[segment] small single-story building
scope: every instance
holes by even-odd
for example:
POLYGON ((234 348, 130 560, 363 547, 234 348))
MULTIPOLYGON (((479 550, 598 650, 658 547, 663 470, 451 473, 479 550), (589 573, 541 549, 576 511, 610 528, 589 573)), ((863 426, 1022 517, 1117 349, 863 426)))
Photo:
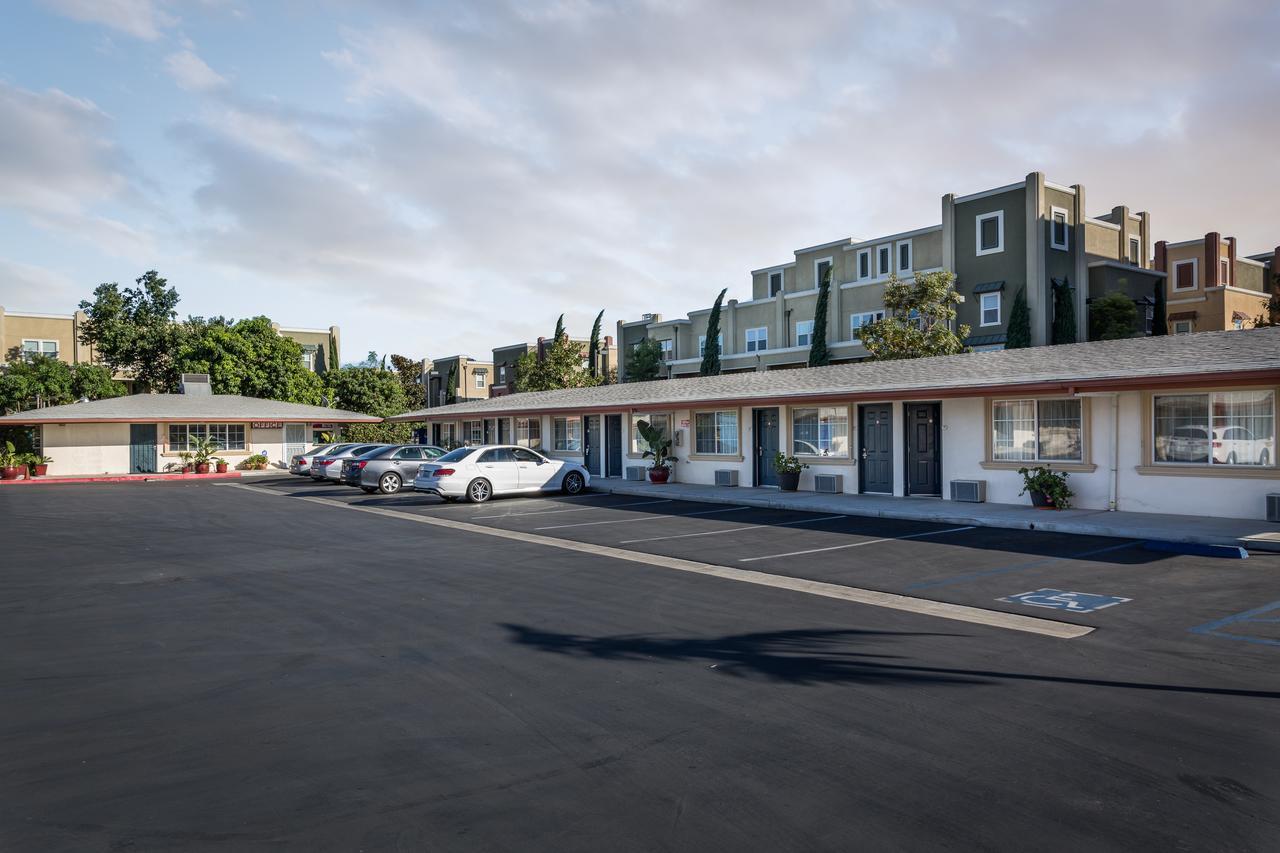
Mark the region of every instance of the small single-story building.
POLYGON ((674 440, 674 481, 749 487, 775 485, 774 456, 780 449, 807 463, 800 489, 947 499, 984 498, 994 502, 1025 502, 1018 468, 1042 465, 1070 473, 1075 507, 1249 518, 1265 518, 1266 495, 1280 492, 1276 439, 1276 399, 1280 384, 1280 327, 1246 331, 1162 336, 899 361, 873 362, 518 394, 412 412, 388 420, 425 423, 433 444, 514 443, 582 462, 597 477, 641 476, 644 464, 635 424, 643 418, 667 427, 674 440))
POLYGON ((286 464, 291 456, 321 442, 324 435, 337 432, 344 424, 381 422, 378 417, 330 408, 207 392, 178 394, 142 394, 36 409, 0 417, 0 427, 29 427, 36 451, 51 458, 48 475, 88 475, 161 472, 180 463, 180 453, 187 451, 193 438, 212 435, 222 446, 215 454, 234 466, 252 454, 265 454, 272 465, 286 464))

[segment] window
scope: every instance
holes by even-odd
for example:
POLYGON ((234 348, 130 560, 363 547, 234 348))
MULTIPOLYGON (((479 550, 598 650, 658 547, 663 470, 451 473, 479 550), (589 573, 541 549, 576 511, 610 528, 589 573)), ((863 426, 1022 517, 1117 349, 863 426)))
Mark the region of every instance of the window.
POLYGON ((461 431, 463 443, 467 445, 479 445, 484 443, 483 422, 479 420, 473 420, 471 421, 463 421, 461 431))
POLYGON ((823 407, 819 408, 797 408, 792 410, 792 431, 793 451, 794 455, 849 457, 848 430, 848 409, 843 407, 823 407))
POLYGON ((1197 286, 1197 259, 1175 261, 1173 267, 1174 291, 1193 289, 1197 286))
POLYGON ((795 325, 795 346, 808 346, 812 344, 814 324, 813 320, 797 321, 795 325))
POLYGON ((913 272, 912 247, 912 242, 909 240, 897 243, 897 251, 898 257, 897 270, 899 274, 904 274, 909 275, 913 272))
POLYGON ((981 326, 987 326, 998 325, 1001 321, 1001 294, 997 292, 981 294, 981 326))
POLYGON ((738 454, 738 411, 716 411, 714 412, 700 412, 695 415, 695 452, 699 454, 720 455, 738 454))
POLYGON ((768 331, 767 327, 748 328, 745 333, 746 352, 752 352, 762 351, 768 349, 768 331))
POLYGON ((1243 327, 1244 320, 1240 318, 1234 318, 1232 322, 1234 330, 1243 330, 1244 326, 1243 327))
POLYGON ((1069 244, 1068 212, 1063 208, 1052 207, 1051 212, 1051 248, 1061 250, 1068 250, 1069 244))
POLYGON ((768 294, 770 297, 778 295, 783 290, 784 272, 780 270, 768 273, 768 294))
POLYGON ((457 425, 454 423, 445 423, 439 425, 439 443, 443 446, 447 448, 458 444, 458 436, 457 425))
POLYGON ((476 461, 481 464, 486 463, 510 463, 515 461, 510 448, 494 448, 484 452, 476 461))
POLYGON ((542 457, 529 450, 519 447, 510 450, 512 456, 515 461, 520 462, 541 463, 542 457))
POLYGON ((671 360, 673 356, 673 339, 667 339, 659 341, 662 360, 667 361, 671 360))
POLYGON ((1270 466, 1275 462, 1274 392, 1268 389, 1190 394, 1159 395, 1153 399, 1153 462, 1197 465, 1270 466))
POLYGON ((997 461, 1083 461, 1082 402, 1078 399, 1060 399, 1056 400, 1006 400, 992 402, 992 460, 997 461))
POLYGON ((580 452, 582 448, 582 423, 580 417, 560 417, 553 419, 553 449, 559 451, 580 452))
POLYGON ((832 259, 830 258, 814 261, 814 288, 819 287, 825 281, 832 271, 832 259))
POLYGON ((1003 239, 1004 211, 999 211, 980 215, 975 218, 976 232, 976 254, 980 256, 1004 251, 1003 239))
POLYGON ((217 442, 219 450, 245 450, 245 424, 169 424, 168 443, 170 452, 193 450, 196 439, 211 438, 217 442))
POLYGON ((316 349, 312 347, 303 349, 301 356, 303 366, 309 371, 315 372, 316 349))
POLYGON ((891 271, 891 246, 886 244, 882 246, 877 247, 877 276, 882 278, 888 276, 891 271))
POLYGON ((1129 262, 1136 266, 1141 266, 1141 242, 1139 238, 1129 238, 1129 262))
POLYGON ((1229 259, 1222 259, 1220 262, 1220 278, 1219 285, 1224 286, 1231 286, 1231 269, 1229 259))
POLYGON ((643 414, 633 414, 631 420, 631 445, 633 454, 640 455, 651 448, 640 435, 637 425, 640 421, 645 421, 655 428, 661 429, 665 435, 672 438, 671 427, 671 418, 670 414, 654 413, 647 413, 643 414))
POLYGON ((473 375, 474 379, 474 384, 476 389, 483 389, 486 387, 487 379, 487 371, 481 370, 476 370, 473 375))
POLYGON ((29 358, 37 354, 56 358, 59 353, 58 341, 54 340, 22 340, 22 353, 25 358, 29 358))
MULTIPOLYGON (((706 349, 706 336, 704 335, 699 337, 699 356, 704 356, 706 349)), ((717 335, 717 344, 719 352, 723 355, 723 333, 717 335)))
POLYGON ((420 460, 423 458, 421 449, 417 447, 406 447, 399 450, 394 454, 393 458, 397 460, 420 460))
POLYGON ((507 380, 507 365, 501 365, 498 369, 498 378, 499 384, 506 384, 507 380))
POLYGON ((858 331, 863 326, 884 319, 886 313, 882 310, 866 312, 852 314, 850 318, 851 333, 856 340, 858 331))
POLYGON ((515 444, 523 447, 536 448, 541 448, 540 429, 541 423, 539 418, 515 418, 515 444))
POLYGON ((1184 320, 1185 321, 1176 321, 1174 324, 1174 334, 1190 334, 1193 330, 1192 322, 1184 320))
POLYGON ((871 278, 870 260, 871 256, 870 250, 865 249, 859 251, 857 255, 857 279, 864 280, 871 278))

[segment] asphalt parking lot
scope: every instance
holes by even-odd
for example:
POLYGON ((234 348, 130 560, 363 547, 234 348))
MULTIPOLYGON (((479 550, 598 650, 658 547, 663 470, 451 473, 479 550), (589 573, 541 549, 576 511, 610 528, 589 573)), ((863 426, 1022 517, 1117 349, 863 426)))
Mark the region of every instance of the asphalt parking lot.
POLYGON ((0 492, 9 534, 0 587, 0 850, 429 849, 433 850, 1272 849, 1280 827, 1280 650, 1271 603, 1280 599, 1276 557, 1231 561, 1153 553, 1132 542, 590 495, 449 505, 422 495, 379 496, 282 477, 244 489, 210 484, 63 486, 0 492), (1095 632, 1067 640, 667 569, 592 552, 596 545, 1089 625, 1095 632), (1013 596, 1044 588, 1129 599, 1087 613, 1035 607, 1013 596), (514 537, 410 522, 413 517, 464 521, 514 537), (524 533, 591 547, 581 550, 520 541, 524 533))

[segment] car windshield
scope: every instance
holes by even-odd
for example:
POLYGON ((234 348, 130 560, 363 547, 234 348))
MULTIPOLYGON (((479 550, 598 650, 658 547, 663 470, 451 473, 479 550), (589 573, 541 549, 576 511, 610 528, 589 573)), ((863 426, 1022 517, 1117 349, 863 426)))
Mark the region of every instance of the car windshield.
POLYGON ((365 459, 376 459, 395 451, 399 447, 395 446, 377 446, 364 452, 355 454, 356 458, 365 459))
POLYGON ((467 447, 458 448, 438 458, 437 462, 451 463, 461 461, 474 452, 477 448, 467 447))

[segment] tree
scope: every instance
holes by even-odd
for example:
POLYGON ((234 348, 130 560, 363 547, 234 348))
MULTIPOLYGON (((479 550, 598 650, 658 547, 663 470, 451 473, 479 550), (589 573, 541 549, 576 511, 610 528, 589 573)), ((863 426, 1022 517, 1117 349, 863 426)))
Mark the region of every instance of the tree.
POLYGON ((1135 336, 1138 317, 1136 305, 1130 297, 1120 291, 1113 291, 1093 301, 1090 306, 1089 317, 1090 339, 1095 340, 1115 340, 1129 338, 1135 336))
POLYGON ((114 380, 110 370, 100 365, 80 363, 71 368, 71 395, 77 400, 83 399, 90 400, 106 399, 122 396, 128 393, 126 386, 122 383, 114 380))
POLYGON ((452 404, 457 402, 458 378, 458 363, 455 361, 451 366, 446 380, 445 399, 445 404, 452 404))
POLYGON ((1168 335, 1166 286, 1164 280, 1157 280, 1154 285, 1154 300, 1151 336, 1168 335))
POLYGON ((564 323, 564 314, 562 313, 558 318, 553 336, 553 340, 558 340, 562 337, 566 336, 567 334, 564 323))
POLYGON ((704 349, 700 371, 700 376, 708 376, 719 375, 721 369, 719 336, 720 338, 720 318, 722 301, 727 291, 726 287, 719 294, 714 303, 709 316, 706 332, 704 349))
POLYGON ((1028 348, 1032 345, 1031 339, 1030 314, 1026 298, 1024 286, 1017 293, 1011 310, 1005 348, 1009 349, 1028 348))
POLYGON ((808 361, 808 366, 812 367, 825 366, 830 363, 830 353, 827 342, 829 294, 831 275, 831 268, 828 266, 819 285, 819 291, 816 302, 808 361))
MULTIPOLYGON (((357 366, 343 368, 330 372, 326 379, 329 386, 332 405, 338 408, 383 417, 405 413, 408 407, 400 381, 394 372, 381 370, 374 367, 357 366)), ((353 424, 343 428, 343 439, 374 442, 405 443, 411 442, 412 428, 408 423, 382 423, 378 424, 353 424)))
POLYGON ((599 374, 599 356, 601 327, 604 313, 603 308, 595 319, 590 336, 588 352, 588 368, 591 376, 596 378, 599 374))
POLYGON ((280 336, 268 318, 260 316, 236 321, 218 317, 208 319, 193 317, 186 321, 176 362, 180 373, 208 373, 214 394, 229 394, 313 405, 320 403, 324 388, 323 380, 304 365, 302 346, 294 340, 280 336))
POLYGON ((912 283, 902 282, 893 273, 885 287, 884 300, 887 315, 884 319, 862 326, 857 333, 873 360, 908 359, 961 353, 965 349, 963 341, 969 334, 969 326, 961 324, 954 332, 950 327, 956 316, 956 306, 961 300, 954 288, 954 273, 941 271, 929 273, 917 273, 912 283))
POLYGON ((125 373, 152 391, 173 392, 177 390, 181 372, 176 362, 185 330, 175 322, 179 295, 152 269, 135 281, 137 287, 121 289, 117 283, 103 283, 95 289, 93 302, 81 301, 79 308, 88 314, 79 334, 80 342, 92 347, 100 360, 115 373, 125 373))
POLYGON ((331 336, 328 342, 328 359, 325 365, 325 372, 339 368, 339 358, 336 340, 331 336))
POLYGON ((583 364, 583 356, 580 344, 570 340, 567 335, 563 335, 544 345, 541 355, 536 351, 527 352, 518 358, 515 368, 516 377, 515 388, 516 392, 539 391, 577 387, 587 387, 602 384, 602 377, 594 376, 583 364))
MULTIPOLYGON (((1263 312, 1254 319, 1254 327, 1269 327, 1280 326, 1280 293, 1271 296, 1267 303, 1263 306, 1263 312)), ((1277 278, 1277 286, 1280 287, 1280 275, 1277 278)))
POLYGON ((10 413, 29 410, 38 407, 69 404, 83 398, 91 400, 120 396, 127 392, 123 384, 112 380, 109 370, 98 365, 80 364, 73 367, 51 356, 36 354, 11 360, 0 377, 0 413, 10 413))
POLYGON ((1064 278, 1060 281, 1053 282, 1054 310, 1052 333, 1052 345, 1073 343, 1077 342, 1078 338, 1073 294, 1074 290, 1070 287, 1068 279, 1064 278))
POLYGON ((626 382, 638 382, 656 380, 662 378, 663 362, 663 353, 661 345, 657 340, 646 337, 633 347, 627 363, 626 382))
POLYGON ((424 365, 424 360, 415 361, 407 357, 391 353, 390 358, 393 370, 397 376, 405 396, 409 409, 418 409, 426 406, 426 393, 422 380, 424 365))

